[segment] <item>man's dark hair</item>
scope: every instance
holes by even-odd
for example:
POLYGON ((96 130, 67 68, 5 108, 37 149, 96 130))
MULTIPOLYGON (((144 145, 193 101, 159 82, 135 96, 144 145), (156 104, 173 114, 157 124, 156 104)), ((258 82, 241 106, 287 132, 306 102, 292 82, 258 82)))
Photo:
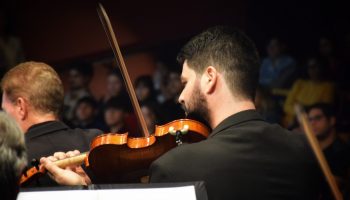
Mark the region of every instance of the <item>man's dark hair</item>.
POLYGON ((322 112, 326 117, 326 118, 331 119, 329 118, 337 116, 335 114, 335 113, 333 105, 325 103, 317 103, 312 105, 311 105, 306 108, 307 113, 308 113, 313 109, 320 109, 322 112))
POLYGON ((189 67, 196 71, 196 73, 201 73, 209 66, 214 66, 222 73, 223 73, 227 83, 233 94, 238 94, 237 96, 254 100, 255 92, 257 86, 259 74, 259 69, 260 65, 258 52, 253 42, 243 33, 235 28, 224 26, 216 26, 209 29, 194 37, 183 47, 178 55, 177 59, 180 64, 182 64, 186 61, 189 67))

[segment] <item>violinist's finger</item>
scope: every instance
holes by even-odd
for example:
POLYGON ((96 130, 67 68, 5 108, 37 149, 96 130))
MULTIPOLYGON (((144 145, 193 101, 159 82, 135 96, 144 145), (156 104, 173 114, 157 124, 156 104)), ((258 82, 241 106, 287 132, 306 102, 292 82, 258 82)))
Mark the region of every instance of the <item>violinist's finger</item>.
POLYGON ((67 185, 87 185, 87 183, 88 182, 84 181, 88 179, 84 176, 88 176, 85 174, 80 174, 76 173, 73 171, 62 169, 60 168, 52 162, 47 158, 43 158, 40 160, 43 166, 44 167, 48 170, 50 177, 58 183, 60 184, 67 185))
MULTIPOLYGON (((53 156, 50 156, 46 158, 53 162, 59 160, 57 158, 53 156)), ((40 160, 41 162, 41 159, 40 160)))
POLYGON ((82 153, 78 150, 75 150, 73 151, 75 155, 78 155, 82 153))
POLYGON ((56 152, 56 154, 55 152, 53 156, 59 160, 64 159, 68 156, 65 155, 67 154, 63 152, 56 152))
POLYGON ((73 150, 75 151, 68 151, 66 154, 67 157, 73 157, 81 154, 80 153, 78 150, 73 150))

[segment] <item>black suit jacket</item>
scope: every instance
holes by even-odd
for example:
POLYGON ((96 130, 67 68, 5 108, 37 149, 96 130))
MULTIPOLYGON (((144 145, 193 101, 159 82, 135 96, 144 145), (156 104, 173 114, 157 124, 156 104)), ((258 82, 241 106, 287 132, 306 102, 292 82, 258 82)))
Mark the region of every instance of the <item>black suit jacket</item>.
POLYGON ((247 110, 231 116, 226 119, 215 128, 208 139, 198 143, 179 146, 165 154, 153 163, 150 168, 151 178, 151 182, 166 182, 205 181, 209 199, 250 199, 314 199, 318 192, 319 171, 305 139, 300 135, 288 131, 282 128, 278 125, 267 124, 255 110, 247 110))
MULTIPOLYGON (((76 129, 72 129, 63 123, 59 121, 50 121, 34 125, 28 129, 27 133, 25 133, 25 140, 26 142, 29 167, 32 159, 39 159, 42 157, 52 156, 55 152, 65 152, 77 149, 82 152, 88 151, 91 140, 98 135, 101 134, 101 131, 95 129, 88 130, 76 129)), ((53 181, 49 178, 46 174, 45 176, 39 179, 34 183, 29 186, 53 186, 58 185, 53 181)))

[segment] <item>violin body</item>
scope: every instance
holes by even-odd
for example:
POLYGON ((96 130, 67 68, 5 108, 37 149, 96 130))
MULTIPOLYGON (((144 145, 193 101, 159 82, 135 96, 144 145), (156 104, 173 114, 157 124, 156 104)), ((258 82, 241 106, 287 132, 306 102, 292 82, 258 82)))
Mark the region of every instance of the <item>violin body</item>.
MULTIPOLYGON (((128 133, 119 134, 115 133, 104 134, 96 137, 91 143, 89 152, 83 153, 77 156, 54 162, 61 167, 65 167, 74 164, 82 164, 84 161, 86 167, 91 170, 94 176, 94 183, 121 183, 140 182, 140 178, 147 175, 150 164, 164 153, 177 146, 175 137, 168 133, 171 130, 181 130, 185 127, 188 127, 188 133, 182 135, 181 139, 183 142, 190 143, 198 142, 207 138, 210 130, 206 126, 199 122, 188 119, 180 119, 161 126, 156 126, 155 133, 147 137, 128 137, 128 133)), ((44 168, 39 165, 28 169, 20 178, 20 185, 24 186, 47 172, 44 168)))
POLYGON ((186 119, 181 120, 176 120, 162 126, 156 126, 155 134, 151 134, 149 137, 131 138, 127 138, 128 133, 122 134, 106 134, 96 137, 91 144, 91 149, 88 158, 89 168, 93 173, 95 178, 94 183, 115 183, 140 182, 140 178, 147 175, 150 164, 164 153, 177 146, 175 139, 175 137, 168 133, 171 129, 180 130, 187 126, 189 127, 189 132, 182 136, 182 141, 188 143, 197 142, 207 138, 210 130, 205 126, 197 121, 186 119))

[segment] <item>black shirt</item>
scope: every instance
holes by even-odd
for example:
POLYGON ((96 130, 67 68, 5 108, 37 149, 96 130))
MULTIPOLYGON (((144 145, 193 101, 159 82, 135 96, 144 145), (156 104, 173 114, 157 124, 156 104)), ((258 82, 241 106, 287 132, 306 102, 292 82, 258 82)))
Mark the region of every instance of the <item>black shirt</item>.
POLYGON ((151 182, 175 182, 198 181, 205 181, 209 199, 285 199, 315 199, 318 194, 319 171, 313 156, 303 135, 297 135, 276 125, 272 125, 265 122, 259 114, 254 110, 246 110, 233 115, 227 118, 214 129, 208 139, 194 144, 182 145, 168 152, 158 159, 152 164, 150 169, 151 177, 151 182))
MULTIPOLYGON (((25 140, 27 148, 27 152, 29 168, 32 160, 35 159, 39 160, 42 157, 52 156, 55 152, 65 152, 74 150, 78 150, 82 152, 88 151, 91 140, 102 132, 96 129, 87 130, 77 129, 72 129, 63 123, 59 121, 50 121, 34 125, 28 129, 28 130, 25 134, 25 140)), ((50 178, 46 175, 35 183, 29 186, 46 186, 57 185, 54 181, 50 180, 50 178)))

